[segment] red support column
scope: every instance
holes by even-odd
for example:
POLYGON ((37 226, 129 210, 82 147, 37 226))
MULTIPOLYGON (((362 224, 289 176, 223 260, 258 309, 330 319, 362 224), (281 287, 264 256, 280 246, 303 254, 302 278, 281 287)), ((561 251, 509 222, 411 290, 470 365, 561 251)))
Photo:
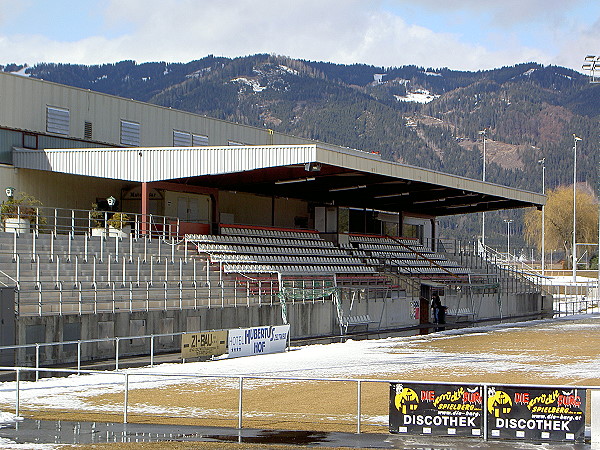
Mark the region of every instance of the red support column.
POLYGON ((142 182, 141 185, 141 227, 140 231, 142 235, 149 234, 150 229, 148 221, 149 216, 148 212, 149 206, 149 188, 147 182, 142 182))

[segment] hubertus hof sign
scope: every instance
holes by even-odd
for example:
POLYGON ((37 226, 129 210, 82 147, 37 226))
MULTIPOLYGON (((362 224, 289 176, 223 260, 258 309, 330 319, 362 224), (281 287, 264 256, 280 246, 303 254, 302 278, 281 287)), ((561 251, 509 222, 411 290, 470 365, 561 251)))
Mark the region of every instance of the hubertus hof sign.
POLYGON ((285 351, 287 343, 290 327, 289 323, 286 325, 255 327, 242 329, 233 329, 229 330, 228 343, 228 357, 236 357, 281 352, 285 351))
POLYGON ((567 387, 491 386, 474 385, 462 384, 442 384, 390 383, 389 426, 390 432, 403 434, 449 436, 477 436, 489 439, 505 439, 529 441, 579 442, 584 440, 586 391, 567 387))

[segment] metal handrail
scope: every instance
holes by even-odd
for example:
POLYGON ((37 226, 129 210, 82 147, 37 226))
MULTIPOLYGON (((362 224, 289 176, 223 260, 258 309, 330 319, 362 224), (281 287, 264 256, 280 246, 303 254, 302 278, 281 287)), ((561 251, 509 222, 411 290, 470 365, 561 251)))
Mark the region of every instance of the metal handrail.
MULTIPOLYGON (((314 382, 340 383, 356 383, 357 387, 356 406, 356 433, 361 434, 362 418, 362 383, 387 384, 391 383, 402 384, 441 385, 455 385, 455 381, 406 380, 322 377, 305 377, 249 375, 211 374, 148 372, 135 373, 129 370, 115 370, 113 374, 123 377, 123 389, 124 393, 123 410, 123 423, 128 423, 129 393, 129 385, 130 377, 138 376, 143 377, 181 378, 199 379, 229 379, 238 381, 238 429, 242 429, 244 416, 243 401, 244 380, 279 381, 290 381, 312 386, 314 382)), ((23 367, 14 367, 0 366, 0 372, 16 372, 15 395, 15 415, 20 416, 20 380, 22 372, 35 372, 37 381, 40 372, 68 374, 106 374, 106 371, 63 369, 36 367, 37 368, 23 367)), ((517 388, 542 388, 555 389, 560 388, 596 391, 600 390, 600 385, 552 385, 503 383, 502 386, 517 388)), ((492 383, 486 382, 473 382, 468 385, 479 386, 486 391, 492 383)), ((388 425, 378 425, 383 427, 388 425)))
MULTIPOLYGON (((90 234, 94 228, 103 228, 108 236, 110 227, 109 220, 113 214, 121 211, 100 211, 80 209, 57 208, 40 206, 35 208, 35 214, 28 210, 23 212, 19 207, 15 213, 15 218, 21 218, 29 221, 35 233, 51 232, 56 235, 60 234, 72 236, 76 234, 90 234), (31 220, 33 214, 35 220, 31 220), (100 225, 99 227, 93 225, 100 225)), ((154 214, 145 214, 130 212, 123 212, 128 218, 127 223, 131 224, 133 232, 136 236, 147 235, 154 237, 165 237, 178 236, 180 232, 180 219, 172 216, 162 216, 154 214)), ((15 230, 15 234, 19 234, 19 230, 15 230)), ((205 223, 203 220, 197 223, 205 223)))

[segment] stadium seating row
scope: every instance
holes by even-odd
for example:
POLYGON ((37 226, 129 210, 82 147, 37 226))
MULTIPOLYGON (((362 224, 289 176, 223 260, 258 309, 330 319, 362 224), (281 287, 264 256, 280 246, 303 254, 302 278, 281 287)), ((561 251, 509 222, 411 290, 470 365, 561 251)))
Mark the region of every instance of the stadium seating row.
POLYGON ((317 240, 321 239, 318 233, 313 230, 293 230, 262 227, 248 227, 225 225, 221 225, 221 235, 231 235, 248 236, 274 238, 295 239, 317 240))
POLYGON ((266 246, 257 246, 230 244, 215 244, 203 242, 196 243, 199 252, 214 253, 240 253, 244 254, 295 255, 309 255, 332 256, 348 256, 347 252, 341 249, 333 248, 303 247, 288 247, 266 246))
POLYGON ((305 247, 334 248, 334 243, 320 239, 277 238, 271 237, 240 236, 234 235, 214 235, 192 234, 187 234, 186 239, 191 242, 235 244, 242 245, 277 246, 284 247, 305 247))
POLYGON ((277 256, 255 254, 219 253, 211 254, 211 262, 230 262, 272 264, 291 264, 295 265, 299 264, 310 265, 363 265, 362 261, 356 258, 348 257, 344 258, 340 257, 297 256, 275 255, 277 256))
POLYGON ((223 270, 227 273, 280 273, 285 275, 300 274, 313 274, 317 275, 330 274, 345 274, 352 273, 361 274, 376 273, 375 269, 364 265, 360 266, 342 265, 338 266, 324 265, 315 266, 311 265, 281 265, 259 264, 223 264, 223 270))

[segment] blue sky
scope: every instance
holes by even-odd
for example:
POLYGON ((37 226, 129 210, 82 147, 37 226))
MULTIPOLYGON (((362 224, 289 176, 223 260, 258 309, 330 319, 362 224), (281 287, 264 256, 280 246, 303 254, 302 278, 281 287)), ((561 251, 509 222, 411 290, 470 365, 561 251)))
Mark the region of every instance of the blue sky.
POLYGON ((0 64, 50 62, 93 64, 132 59, 139 62, 150 61, 185 62, 211 54, 232 57, 264 52, 290 56, 296 58, 344 63, 364 63, 387 67, 409 64, 467 70, 478 70, 532 61, 579 69, 586 54, 600 54, 600 2, 587 0, 327 0, 80 0, 0 0, 0 64))

